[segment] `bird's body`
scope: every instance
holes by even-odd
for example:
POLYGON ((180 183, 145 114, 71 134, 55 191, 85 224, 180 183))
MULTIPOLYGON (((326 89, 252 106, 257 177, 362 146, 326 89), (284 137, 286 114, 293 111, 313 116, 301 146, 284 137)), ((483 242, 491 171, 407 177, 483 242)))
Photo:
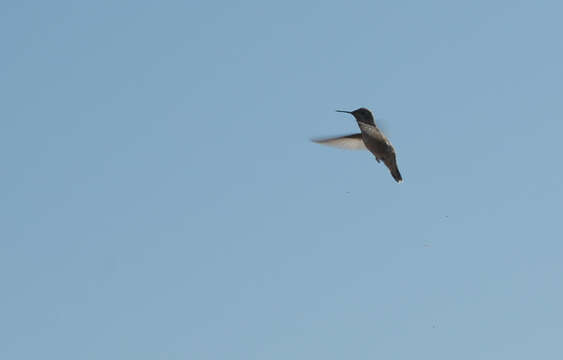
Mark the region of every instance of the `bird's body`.
POLYGON ((323 144, 349 149, 367 149, 373 154, 378 162, 382 161, 389 169, 395 181, 402 182, 402 177, 398 169, 396 162, 396 156, 395 151, 390 141, 376 125, 372 113, 367 109, 361 108, 351 112, 345 111, 338 111, 352 114, 355 118, 361 131, 361 134, 356 134, 332 138, 318 139, 313 141, 323 144))

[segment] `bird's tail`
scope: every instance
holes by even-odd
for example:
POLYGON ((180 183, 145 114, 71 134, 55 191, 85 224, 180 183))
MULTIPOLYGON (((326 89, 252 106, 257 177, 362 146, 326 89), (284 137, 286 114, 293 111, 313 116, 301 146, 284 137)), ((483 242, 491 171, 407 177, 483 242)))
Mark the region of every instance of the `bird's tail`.
POLYGON ((399 183, 403 181, 402 177, 396 164, 392 164, 394 165, 390 167, 390 172, 393 177, 395 181, 399 183))
POLYGON ((395 181, 398 183, 402 182, 403 180, 398 168, 395 155, 393 152, 392 156, 386 157, 384 160, 385 165, 386 165, 395 181))
POLYGON ((387 167, 390 171, 391 174, 395 181, 399 183, 403 181, 402 177, 397 166, 396 161, 394 154, 392 155, 394 156, 384 158, 384 162, 387 167))

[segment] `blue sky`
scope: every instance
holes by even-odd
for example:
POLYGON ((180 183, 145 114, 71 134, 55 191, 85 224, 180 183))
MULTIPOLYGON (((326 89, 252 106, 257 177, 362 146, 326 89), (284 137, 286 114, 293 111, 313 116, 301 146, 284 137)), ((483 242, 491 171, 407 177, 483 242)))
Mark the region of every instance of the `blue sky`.
POLYGON ((170 2, 124 1, 70 2, 4 1, 0 6, 0 96, 0 160, 3 166, 0 239, 0 356, 6 359, 340 359, 344 358, 503 359, 561 358, 563 331, 562 239, 563 179, 561 135, 563 131, 562 3, 554 1, 403 1, 170 2), (311 143, 309 138, 358 132, 350 115, 333 112, 369 107, 393 143, 404 182, 396 185, 385 167, 367 153, 338 150, 311 143))

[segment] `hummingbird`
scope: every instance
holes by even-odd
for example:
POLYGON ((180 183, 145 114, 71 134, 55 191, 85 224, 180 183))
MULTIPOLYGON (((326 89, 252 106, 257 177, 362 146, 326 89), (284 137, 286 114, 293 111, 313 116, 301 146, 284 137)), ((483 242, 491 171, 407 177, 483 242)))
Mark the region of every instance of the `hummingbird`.
POLYGON ((395 181, 399 183, 403 181, 402 177, 397 166, 395 150, 390 141, 376 125, 371 111, 365 108, 360 108, 353 111, 336 110, 340 112, 352 114, 356 120, 361 132, 361 133, 336 137, 313 139, 313 141, 317 143, 346 149, 359 150, 368 150, 374 155, 377 162, 382 161, 386 165, 395 181))

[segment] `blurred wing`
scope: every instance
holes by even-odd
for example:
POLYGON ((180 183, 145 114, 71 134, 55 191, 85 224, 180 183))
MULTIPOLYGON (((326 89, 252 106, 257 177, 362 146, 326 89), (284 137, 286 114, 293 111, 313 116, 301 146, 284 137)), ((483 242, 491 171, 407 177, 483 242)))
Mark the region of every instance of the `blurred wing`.
POLYGON ((365 150, 367 149, 362 139, 361 133, 357 133, 359 134, 355 134, 337 137, 325 138, 320 138, 312 139, 313 142, 325 145, 351 150, 365 150))
POLYGON ((378 118, 376 123, 378 128, 385 134, 387 135, 389 130, 387 125, 387 121, 383 118, 378 118))

